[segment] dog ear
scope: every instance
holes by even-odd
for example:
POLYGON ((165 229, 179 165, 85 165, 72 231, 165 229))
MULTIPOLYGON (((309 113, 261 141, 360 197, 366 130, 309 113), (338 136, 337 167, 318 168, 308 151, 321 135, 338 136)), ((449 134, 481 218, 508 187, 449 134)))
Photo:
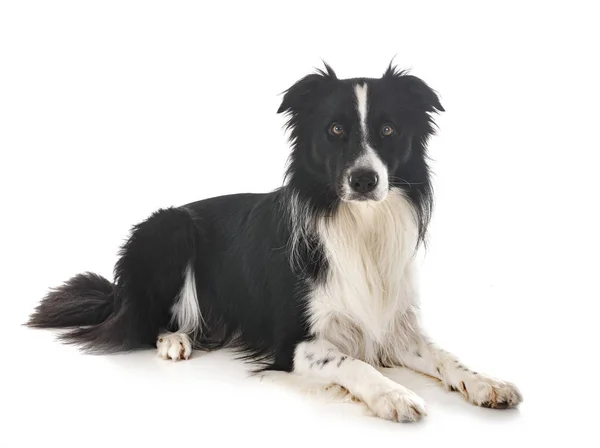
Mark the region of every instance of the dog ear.
POLYGON ((318 90, 322 84, 328 81, 337 79, 335 72, 328 64, 324 63, 325 69, 318 69, 316 73, 308 75, 298 81, 284 92, 284 96, 277 113, 289 112, 294 113, 306 108, 312 94, 318 90))
POLYGON ((396 80, 402 83, 402 88, 406 91, 408 95, 414 102, 415 106, 427 112, 443 112, 445 110, 441 104, 437 93, 427 85, 424 81, 417 77, 410 75, 405 71, 400 70, 391 64, 383 75, 383 79, 391 79, 396 80))

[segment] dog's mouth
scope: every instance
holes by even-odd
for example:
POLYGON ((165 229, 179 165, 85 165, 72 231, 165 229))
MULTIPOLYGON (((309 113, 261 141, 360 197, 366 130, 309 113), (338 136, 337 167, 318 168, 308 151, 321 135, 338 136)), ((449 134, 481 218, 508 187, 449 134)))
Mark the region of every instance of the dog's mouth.
POLYGON ((366 193, 359 193, 352 190, 346 185, 339 189, 338 194, 342 202, 358 202, 362 203, 369 202, 379 202, 384 201, 387 197, 387 190, 382 191, 380 190, 373 191, 366 193))

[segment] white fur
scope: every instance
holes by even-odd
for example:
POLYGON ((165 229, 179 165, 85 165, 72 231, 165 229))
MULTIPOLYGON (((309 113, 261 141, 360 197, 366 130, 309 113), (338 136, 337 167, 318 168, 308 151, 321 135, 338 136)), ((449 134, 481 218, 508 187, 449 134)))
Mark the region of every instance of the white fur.
POLYGON ((389 358, 393 356, 389 351, 399 350, 409 345, 414 338, 416 295, 412 262, 417 242, 417 228, 413 208, 400 191, 392 190, 383 202, 356 202, 342 203, 334 216, 322 218, 317 225, 318 234, 323 244, 328 263, 328 274, 325 282, 313 290, 309 304, 309 321, 312 332, 320 338, 330 341, 345 353, 375 365, 382 356, 389 358))
POLYGON ((357 110, 361 129, 361 133, 364 141, 366 141, 368 137, 368 124, 367 120, 368 110, 368 89, 367 84, 357 84, 355 87, 355 91, 357 110))
POLYGON ((370 365, 362 361, 343 354, 332 344, 323 340, 317 340, 299 344, 295 351, 294 362, 294 371, 303 375, 332 382, 348 390, 355 397, 364 402, 371 412, 375 415, 385 419, 397 421, 416 421, 426 415, 425 402, 413 392, 387 378, 370 365))
POLYGON ((188 360, 192 352, 192 342, 189 336, 184 333, 165 333, 160 335, 157 341, 157 354, 164 359, 171 359, 175 361, 182 359, 188 360))
POLYGON ((415 345, 402 352, 398 352, 397 363, 439 379, 448 390, 455 390, 463 395, 470 403, 492 407, 514 407, 522 401, 522 395, 516 386, 510 382, 502 381, 481 373, 475 372, 461 364, 455 356, 430 342, 422 333, 421 336, 415 345))
POLYGON ((172 322, 176 323, 179 332, 191 334, 201 330, 201 325, 203 321, 199 305, 196 289, 195 277, 193 267, 189 263, 184 276, 184 282, 180 292, 179 297, 171 309, 172 317, 172 322))
POLYGON ((288 202, 287 206, 289 211, 289 216, 291 227, 291 235, 288 244, 288 248, 290 255, 291 268, 297 272, 302 271, 301 259, 299 251, 303 241, 308 241, 310 235, 314 232, 315 224, 311 217, 308 204, 300 200, 297 192, 292 192, 288 198, 288 202))
POLYGON ((464 395, 467 400, 473 404, 480 406, 503 407, 513 407, 522 402, 522 396, 519 390, 514 384, 477 373, 460 372, 459 377, 463 376, 459 383, 459 387, 454 389, 464 395))

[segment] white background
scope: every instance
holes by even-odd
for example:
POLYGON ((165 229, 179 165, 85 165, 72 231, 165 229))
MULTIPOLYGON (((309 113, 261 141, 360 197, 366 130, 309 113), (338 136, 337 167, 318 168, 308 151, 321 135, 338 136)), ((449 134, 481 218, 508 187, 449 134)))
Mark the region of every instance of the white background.
POLYGON ((597 447, 598 387, 598 234, 599 90, 597 14, 582 2, 472 2, 322 2, 168 2, 101 1, 3 2, 0 7, 1 260, 2 264, 0 446, 289 446, 395 446, 457 444, 464 446, 523 446, 551 441, 597 447), (439 135, 431 141, 437 205, 421 273, 424 325, 439 342, 476 370, 516 382, 526 398, 519 412, 479 409, 412 373, 402 380, 429 401, 429 416, 421 423, 403 426, 364 416, 356 405, 317 403, 287 388, 247 378, 243 366, 224 352, 196 356, 188 362, 174 363, 159 360, 152 351, 94 358, 53 342, 53 333, 19 327, 47 289, 86 269, 110 277, 118 248, 131 226, 159 208, 226 193, 267 191, 280 186, 288 149, 282 129, 283 118, 275 114, 282 91, 326 59, 342 77, 380 76, 392 57, 439 91, 446 112, 438 117, 439 135))

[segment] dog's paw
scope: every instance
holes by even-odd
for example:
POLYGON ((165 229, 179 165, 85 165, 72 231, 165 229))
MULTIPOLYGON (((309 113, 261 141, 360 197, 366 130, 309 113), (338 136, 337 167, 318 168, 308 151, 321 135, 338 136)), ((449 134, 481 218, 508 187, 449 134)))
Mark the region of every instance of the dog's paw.
POLYGON ((427 415, 425 401, 413 392, 407 389, 399 387, 399 388, 389 390, 368 400, 367 405, 370 411, 376 416, 381 418, 398 422, 412 422, 417 421, 427 415))
POLYGON ((159 336, 156 344, 158 355, 164 359, 171 359, 175 361, 182 359, 188 360, 192 352, 192 342, 188 335, 183 333, 167 333, 159 336))
POLYGON ((489 408, 502 409, 513 408, 519 405, 523 400, 521 393, 514 384, 480 374, 473 374, 470 378, 465 378, 451 388, 459 392, 465 396, 469 402, 476 405, 489 408))

